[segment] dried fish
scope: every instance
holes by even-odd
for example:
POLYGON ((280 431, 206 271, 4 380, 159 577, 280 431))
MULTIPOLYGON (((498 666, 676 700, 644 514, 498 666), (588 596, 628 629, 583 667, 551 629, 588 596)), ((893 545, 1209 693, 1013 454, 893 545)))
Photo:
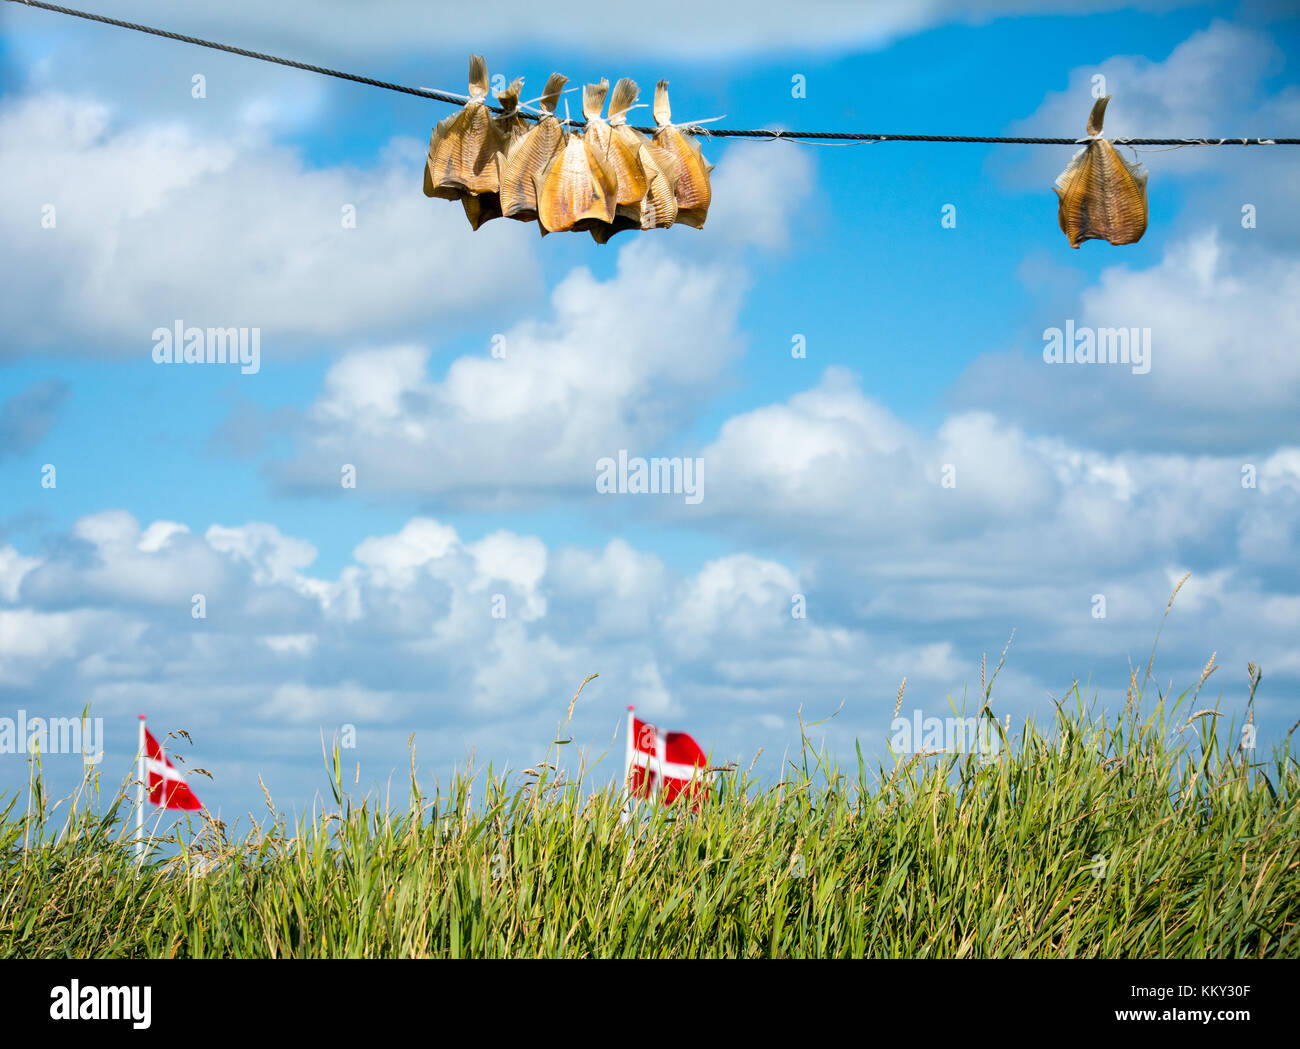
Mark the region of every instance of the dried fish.
MULTIPOLYGON (((505 91, 497 93, 497 100, 503 112, 492 117, 498 152, 491 163, 493 172, 499 174, 496 158, 527 133, 528 124, 518 109, 523 86, 523 78, 516 78, 505 91)), ((478 194, 465 193, 461 195, 461 201, 467 218, 475 231, 485 222, 503 216, 499 192, 495 189, 478 194)))
POLYGON ((432 131, 426 167, 424 189, 425 195, 458 200, 465 193, 495 192, 498 187, 498 174, 495 162, 500 146, 500 136, 485 102, 488 90, 488 72, 484 57, 471 54, 469 62, 469 100, 463 109, 437 124, 432 131))
POLYGON ((521 77, 515 79, 505 91, 497 93, 497 100, 502 110, 500 114, 494 116, 494 124, 500 139, 501 149, 507 149, 528 132, 529 125, 519 108, 524 81, 521 77))
POLYGON ((1104 115, 1110 96, 1104 96, 1095 103, 1087 123, 1087 133, 1091 141, 1076 153, 1054 184, 1059 200, 1058 218, 1061 230, 1067 235, 1072 248, 1077 248, 1087 239, 1104 239, 1113 245, 1136 243, 1144 234, 1148 219, 1147 192, 1147 174, 1141 164, 1130 164, 1121 157, 1110 142, 1101 137, 1104 115))
POLYGON ((580 134, 568 134, 564 150, 556 155, 544 173, 534 177, 538 203, 538 220, 545 232, 557 232, 571 229, 586 230, 595 222, 607 224, 613 222, 617 189, 615 176, 580 134))
POLYGON ((618 81, 610 98, 608 123, 601 118, 598 105, 591 113, 584 104, 584 113, 588 122, 586 134, 615 175, 617 183, 616 208, 632 210, 629 216, 639 218, 639 205, 647 190, 647 180, 639 160, 639 149, 650 140, 627 124, 627 112, 635 102, 639 92, 638 85, 627 77, 618 81))
POLYGON ((544 172, 553 159, 564 147, 564 133, 555 115, 555 109, 568 78, 555 72, 548 80, 540 103, 544 116, 497 159, 501 211, 505 216, 522 221, 530 221, 537 218, 538 203, 534 177, 544 172))
POLYGON ((538 220, 541 233, 564 230, 587 231, 601 244, 623 229, 665 228, 681 221, 699 228, 704 225, 711 199, 710 173, 714 167, 703 158, 699 143, 671 123, 666 80, 657 84, 653 109, 657 128, 652 139, 628 125, 626 116, 638 97, 637 83, 625 77, 614 86, 607 120, 600 115, 610 88, 607 80, 585 86, 583 101, 586 130, 572 133, 555 114, 568 77, 552 73, 541 99, 542 117, 531 127, 519 109, 522 79, 497 95, 502 111, 495 115, 487 107, 488 73, 484 58, 472 54, 469 67, 470 98, 461 111, 436 125, 431 136, 424 185, 425 194, 460 201, 473 230, 502 215, 522 221, 538 220))
POLYGON ((638 157, 647 181, 647 191, 640 204, 640 228, 645 229, 670 227, 677 221, 680 213, 677 196, 677 186, 680 176, 679 170, 672 155, 650 143, 641 146, 638 157))
MULTIPOLYGON (((591 229, 594 224, 613 223, 618 191, 617 179, 597 141, 587 134, 566 133, 565 146, 552 160, 544 172, 533 177, 538 201, 538 220, 545 232, 591 229)), ((583 107, 586 118, 599 120, 609 82, 603 78, 599 83, 585 86, 583 107)))
POLYGON ((592 225, 591 234, 597 242, 604 243, 616 233, 630 229, 666 228, 675 222, 677 211, 673 180, 665 173, 665 169, 676 172, 676 164, 672 157, 643 134, 627 125, 627 113, 638 97, 639 89, 634 81, 624 78, 617 82, 610 98, 608 123, 589 117, 587 135, 599 144, 619 184, 614 222, 606 225, 592 225))
POLYGON ((693 137, 686 136, 672 124, 668 93, 668 81, 662 79, 657 83, 653 107, 653 112, 657 127, 653 141, 667 157, 663 162, 656 161, 656 166, 673 182, 678 210, 675 221, 699 228, 704 225, 711 199, 711 189, 709 175, 713 168, 703 157, 700 145, 693 137))

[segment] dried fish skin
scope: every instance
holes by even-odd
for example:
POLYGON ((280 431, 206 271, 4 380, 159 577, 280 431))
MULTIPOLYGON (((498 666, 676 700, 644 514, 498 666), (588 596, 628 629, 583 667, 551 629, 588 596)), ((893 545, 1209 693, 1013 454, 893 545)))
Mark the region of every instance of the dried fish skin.
MULTIPOLYGON (((501 113, 494 116, 494 123, 498 137, 498 155, 527 132, 528 125, 519 111, 519 101, 523 85, 523 78, 516 78, 505 91, 497 93, 497 99, 502 109, 501 113)), ((488 191, 477 194, 463 192, 458 195, 472 230, 477 230, 486 222, 503 216, 499 191, 488 191)), ((495 157, 492 166, 499 171, 495 157)))
POLYGON ((611 237, 617 233, 629 230, 638 230, 642 228, 640 220, 636 218, 632 218, 617 212, 612 223, 596 222, 584 223, 581 228, 587 229, 596 243, 601 244, 607 243, 611 237))
POLYGON ((425 195, 457 199, 462 192, 476 193, 497 191, 498 175, 495 160, 500 144, 499 132, 485 102, 488 90, 488 73, 485 60, 479 55, 471 55, 469 62, 469 100, 463 109, 437 124, 431 135, 425 177, 425 195))
POLYGON ((541 119, 509 147, 507 152, 497 155, 500 202, 503 215, 520 221, 531 221, 537 218, 538 200, 534 180, 536 175, 543 173, 556 155, 564 149, 564 134, 554 112, 568 78, 555 72, 548 80, 540 105, 543 111, 541 119))
POLYGON ((618 81, 610 98, 608 123, 600 117, 600 105, 607 82, 602 80, 600 85, 588 85, 588 90, 597 89, 601 98, 589 100, 584 94, 584 114, 588 123, 585 135, 597 149, 614 175, 617 183, 616 205, 620 207, 637 206, 647 191, 647 181, 638 157, 641 146, 650 140, 627 125, 627 112, 636 101, 639 91, 637 84, 628 78, 623 78, 618 81))
POLYGON ((713 166, 704 159, 699 143, 693 138, 685 135, 672 124, 668 93, 668 81, 660 80, 656 87, 653 112, 657 127, 654 137, 654 144, 671 157, 671 162, 656 165, 672 180, 675 174, 674 188, 678 210, 675 221, 699 228, 703 227, 711 200, 711 188, 709 176, 713 166))
POLYGON ((671 227, 677 219, 678 207, 673 188, 673 181, 665 171, 659 167, 659 161, 670 160, 647 140, 638 152, 638 161, 647 180, 647 192, 637 204, 618 206, 613 223, 591 226, 592 237, 599 243, 605 243, 615 234, 625 230, 663 228, 671 227))
POLYGON ((477 231, 485 222, 502 217, 502 213, 499 195, 495 193, 471 194, 461 194, 460 199, 467 219, 472 229, 477 231))
POLYGON ((1148 223, 1147 174, 1141 164, 1129 164, 1101 134, 1105 111, 1110 95, 1097 100, 1089 117, 1087 131, 1091 141, 1076 153, 1054 185, 1059 199, 1058 222, 1073 248, 1078 249, 1086 239, 1103 239, 1114 245, 1136 243, 1143 235, 1148 223))
POLYGON ((618 81, 610 98, 610 144, 606 154, 619 182, 618 203, 613 223, 602 229, 593 228, 592 237, 603 244, 616 233, 632 229, 668 228, 675 222, 678 210, 674 191, 681 171, 677 161, 648 137, 627 125, 627 113, 638 97, 639 86, 627 77, 618 81))
POLYGON ((562 151, 556 154, 543 174, 534 176, 539 224, 548 232, 558 232, 572 229, 579 224, 593 221, 611 223, 615 216, 617 183, 612 172, 585 137, 577 134, 570 134, 562 151))
POLYGON ((676 160, 669 154, 646 143, 639 150, 638 159, 647 180, 647 191, 639 206, 638 219, 643 230, 671 227, 679 218, 680 212, 676 190, 678 179, 673 169, 676 160))
MULTIPOLYGON (((598 83, 585 85, 583 99, 583 112, 586 123, 583 135, 590 149, 597 154, 613 179, 615 214, 611 220, 592 218, 578 220, 570 229, 574 231, 588 231, 597 243, 604 244, 616 233, 626 229, 640 229, 638 211, 620 217, 620 212, 638 205, 644 192, 644 180, 634 148, 629 148, 627 136, 616 137, 612 123, 617 120, 625 124, 627 111, 636 99, 637 87, 629 78, 620 80, 610 101, 610 120, 606 121, 601 115, 609 85, 608 80, 603 77, 598 83)), ((625 126, 621 130, 632 131, 625 126)))

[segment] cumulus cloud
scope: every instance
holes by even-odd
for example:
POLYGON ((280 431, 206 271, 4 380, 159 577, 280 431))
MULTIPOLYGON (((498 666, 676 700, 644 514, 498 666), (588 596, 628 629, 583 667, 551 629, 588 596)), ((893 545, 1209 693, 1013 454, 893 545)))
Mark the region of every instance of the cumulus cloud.
POLYGON ((311 168, 295 150, 274 144, 256 129, 217 141, 184 123, 120 127, 106 105, 48 92, 0 103, 0 151, 24 160, 0 169, 0 191, 10 203, 0 218, 0 233, 11 246, 0 287, 0 308, 9 319, 0 353, 11 356, 44 350, 150 359, 154 329, 174 326, 260 328, 263 361, 313 348, 315 338, 373 337, 423 326, 431 315, 452 326, 479 308, 479 300, 465 289, 492 284, 525 299, 537 278, 534 233, 518 223, 496 222, 475 234, 455 207, 435 207, 417 191, 425 145, 415 140, 394 140, 374 169, 311 168), (344 223, 354 213, 355 229, 344 223))
POLYGON ((1300 510, 1294 487, 1298 448, 1289 445, 1259 456, 1246 474, 1240 457, 1129 451, 1107 453, 1057 437, 1039 436, 986 412, 953 413, 933 434, 903 424, 862 392, 851 375, 829 368, 819 385, 780 404, 758 408, 729 419, 703 454, 712 480, 698 512, 722 519, 748 537, 776 543, 785 534, 795 543, 839 541, 870 562, 872 546, 883 545, 888 557, 918 554, 917 564, 949 561, 933 554, 938 545, 971 553, 978 544, 983 565, 1011 571, 1018 562, 1039 573, 1060 571, 1083 557, 1091 570, 1131 568, 1166 550, 1208 550, 1242 527, 1258 528, 1260 550, 1275 550, 1282 523, 1300 510), (1051 534, 1052 542, 1026 547, 1035 533, 1051 534))
POLYGON ((534 490, 580 485, 592 491, 596 459, 628 447, 644 447, 663 438, 698 395, 701 382, 715 377, 741 348, 734 327, 740 298, 733 271, 682 263, 651 243, 641 243, 622 250, 616 275, 604 283, 582 268, 570 273, 553 293, 554 322, 526 322, 504 332, 504 357, 467 356, 456 359, 439 382, 429 375, 427 349, 411 346, 350 353, 329 370, 323 390, 301 427, 303 448, 277 474, 286 485, 337 489, 341 463, 356 466, 359 488, 440 493, 463 502, 489 506, 499 498, 524 499, 534 490))
POLYGON ((1295 437, 1295 405, 1300 398, 1300 359, 1293 349, 1300 341, 1300 265, 1293 256, 1229 243, 1212 231, 1170 245, 1157 265, 1139 270, 1118 262, 1104 270, 1095 284, 1084 289, 1070 313, 1055 317, 1040 313, 1044 327, 1064 330, 1067 322, 1093 329, 1150 329, 1150 370, 1143 375, 1122 364, 1062 364, 1043 361, 1044 340, 1038 332, 1025 332, 1023 350, 988 355, 974 362, 958 382, 952 395, 959 406, 981 405, 1036 428, 1079 436, 1099 446, 1180 449, 1218 453, 1255 454, 1295 437))
MULTIPOLYGON (((603 281, 583 266, 573 270, 554 288, 549 318, 523 321, 500 332, 481 354, 455 358, 441 378, 432 376, 427 346, 401 345, 353 351, 330 367, 321 393, 297 428, 299 446, 290 461, 275 466, 275 477, 288 488, 338 491, 341 466, 355 465, 359 490, 435 494, 447 502, 483 508, 526 504, 558 491, 593 493, 596 460, 629 448, 634 455, 655 453, 672 432, 682 429, 744 346, 738 321, 750 275, 738 253, 758 247, 777 247, 810 185, 810 160, 794 150, 776 150, 769 164, 749 167, 761 173, 737 178, 733 192, 719 195, 707 248, 690 242, 695 230, 670 230, 687 240, 630 239, 619 249, 614 274, 603 281)), ((728 153, 717 166, 721 184, 747 164, 728 153)), ((663 454, 687 454, 680 446, 663 454)))
MULTIPOLYGON (((899 679, 909 678, 908 708, 941 713, 977 681, 979 653, 998 650, 1013 626, 1020 629, 1010 668, 998 680, 999 709, 1021 716, 1069 688, 1072 674, 1112 698, 1128 684, 1125 657, 1140 665, 1174 579, 1195 572, 1181 596, 1192 619, 1166 633, 1161 670, 1193 679, 1212 647, 1227 668, 1257 660, 1278 689, 1300 673, 1291 653, 1300 610, 1293 552, 1300 511, 1300 448, 1283 449, 1258 462, 1253 487, 1244 487, 1236 461, 1128 452, 1110 455, 1027 434, 980 412, 956 415, 931 434, 905 424, 863 395, 849 375, 832 371, 815 388, 730 421, 705 451, 715 480, 700 508, 761 551, 727 553, 683 571, 624 541, 551 549, 538 538, 501 529, 471 540, 445 522, 421 517, 356 544, 351 562, 331 577, 313 573, 314 545, 263 522, 213 525, 200 534, 172 521, 143 524, 121 510, 88 515, 37 552, 0 546, 0 698, 33 711, 78 712, 85 702, 115 723, 140 708, 207 739, 222 788, 254 803, 253 779, 241 761, 260 754, 293 797, 311 789, 320 738, 353 724, 361 741, 354 758, 380 774, 404 764, 405 737, 416 730, 427 764, 445 771, 471 741, 499 764, 536 761, 578 680, 597 670, 571 731, 598 756, 628 701, 650 716, 684 722, 726 758, 759 744, 777 750, 798 744, 795 711, 820 717, 844 703, 838 719, 818 730, 832 747, 882 744, 899 679), (193 594, 207 595, 205 618, 192 617, 193 594), (943 487, 944 463, 956 463, 956 487, 943 487)), ((1285 711, 1273 694, 1261 700, 1261 722, 1271 726, 1285 711)), ((1228 703, 1241 698, 1225 679, 1228 703)))
MULTIPOLYGON (((1277 133, 1278 121, 1289 127, 1294 121, 1297 94, 1289 89, 1277 96, 1263 96, 1263 84, 1285 64, 1282 51, 1268 34, 1217 19, 1210 26, 1189 36, 1161 60, 1119 54, 1092 66, 1077 67, 1069 72, 1069 87, 1047 95, 1034 113, 1007 128, 1010 135, 1082 135, 1094 97, 1093 77, 1104 77, 1104 90, 1113 96, 1104 119, 1107 137, 1219 137, 1225 135, 1265 136, 1277 133)), ((1198 150, 1188 148, 1158 154, 1162 177, 1188 174, 1222 163, 1241 163, 1221 150, 1198 150)), ((1053 178, 1064 164, 1050 149, 1007 157, 1008 170, 1027 183, 1037 183, 1049 172, 1053 178)))
MULTIPOLYGON (((579 680, 598 670, 575 724, 576 739, 603 748, 627 701, 658 717, 688 717, 717 748, 738 747, 761 712, 786 717, 806 698, 872 691, 903 662, 912 662, 914 679, 944 687, 961 662, 949 652, 874 643, 853 626, 791 615, 792 597, 806 587, 793 568, 755 555, 728 555, 690 572, 670 571, 657 556, 616 540, 597 550, 568 546, 552 552, 537 538, 498 530, 474 541, 432 518, 412 518, 397 532, 359 542, 351 563, 331 579, 311 574, 311 545, 261 522, 210 527, 201 536, 166 521, 143 525, 121 510, 83 518, 36 556, 0 547, 0 698, 34 712, 79 712, 86 702, 115 725, 142 707, 161 725, 185 727, 206 743, 214 772, 232 774, 239 759, 279 741, 294 763, 308 764, 320 736, 354 724, 362 740, 356 758, 385 770, 402 763, 402 741, 413 730, 438 740, 428 758, 445 770, 467 740, 500 746, 492 760, 535 761, 579 680), (194 618, 190 598, 206 591, 206 616, 194 618)), ((252 801, 251 779, 226 786, 252 801)), ((306 767, 292 788, 300 792, 311 780, 306 767)))
POLYGON ((764 534, 774 527, 796 526, 801 534, 857 539, 906 538, 922 530, 931 538, 944 538, 1034 511, 1050 503, 1059 486, 1047 457, 1036 453, 1026 434, 981 411, 950 416, 935 434, 928 437, 905 426, 882 405, 864 396, 851 373, 832 367, 815 388, 793 395, 788 401, 743 412, 723 423, 716 440, 701 453, 710 479, 701 514, 722 515, 750 534, 764 534))

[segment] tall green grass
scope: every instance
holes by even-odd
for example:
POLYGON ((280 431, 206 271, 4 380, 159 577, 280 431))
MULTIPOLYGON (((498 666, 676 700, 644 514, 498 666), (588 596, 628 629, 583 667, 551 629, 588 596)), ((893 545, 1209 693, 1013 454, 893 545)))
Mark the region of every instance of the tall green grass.
MULTIPOLYGON (((1030 722, 1012 736, 994 717, 991 681, 984 686, 980 715, 990 719, 1005 744, 991 762, 974 755, 899 755, 845 772, 808 744, 779 783, 755 781, 748 772, 726 771, 699 812, 643 806, 625 825, 622 798, 613 786, 589 791, 581 774, 568 781, 556 768, 564 746, 555 743, 546 762, 512 780, 489 772, 471 811, 468 776, 460 775, 436 797, 424 796, 412 772, 407 805, 347 796, 337 748, 326 758, 334 811, 294 823, 275 815, 236 838, 210 818, 189 833, 154 842, 142 867, 132 857, 130 804, 121 796, 102 813, 84 804, 50 805, 34 778, 31 790, 0 803, 0 953, 7 956, 255 957, 499 956, 1274 957, 1300 955, 1300 770, 1286 742, 1259 761, 1212 712, 1194 709, 1201 683, 1176 698, 1157 695, 1145 714, 1136 675, 1124 713, 1108 719, 1073 690, 1044 729, 1030 722)), ((1259 674, 1250 668, 1251 702, 1259 674)))

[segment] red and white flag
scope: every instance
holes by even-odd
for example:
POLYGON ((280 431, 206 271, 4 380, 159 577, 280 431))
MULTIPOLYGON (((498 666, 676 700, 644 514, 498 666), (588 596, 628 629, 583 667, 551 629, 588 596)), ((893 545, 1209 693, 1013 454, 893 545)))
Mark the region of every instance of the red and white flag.
POLYGON ((705 772, 708 764, 706 753, 689 734, 682 732, 667 732, 650 723, 637 719, 629 706, 627 759, 629 792, 632 797, 657 797, 665 804, 671 804, 684 794, 695 803, 707 796, 711 773, 705 772))
POLYGON ((201 809, 202 805, 187 784, 185 778, 166 756, 157 740, 142 724, 149 801, 154 805, 168 809, 195 810, 201 809))

